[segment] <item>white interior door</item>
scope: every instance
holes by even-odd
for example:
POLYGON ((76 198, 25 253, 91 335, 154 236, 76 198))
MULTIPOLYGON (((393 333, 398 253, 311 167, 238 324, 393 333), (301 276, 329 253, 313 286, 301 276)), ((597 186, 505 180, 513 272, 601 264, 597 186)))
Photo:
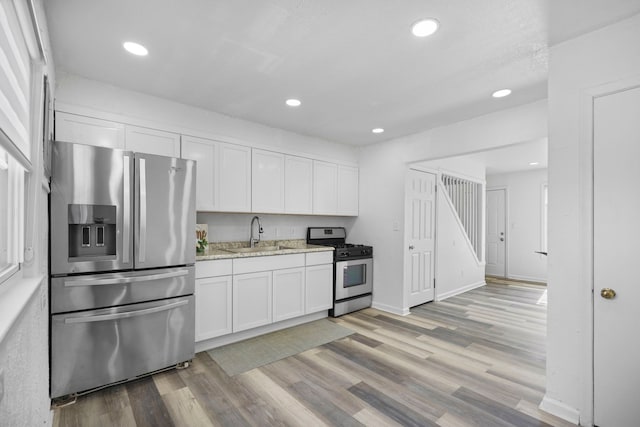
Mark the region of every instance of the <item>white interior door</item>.
POLYGON ((416 306, 433 300, 435 291, 434 285, 435 273, 435 233, 436 217, 435 213, 436 199, 436 174, 410 170, 406 182, 405 225, 406 239, 408 246, 405 255, 405 279, 407 283, 409 306, 416 306))
POLYGON ((486 263, 485 274, 493 276, 506 277, 506 207, 505 203, 506 199, 506 192, 504 189, 486 190, 487 203, 486 212, 487 223, 486 226, 486 263))
POLYGON ((640 169, 637 164, 640 157, 640 87, 594 99, 594 323, 594 423, 600 427, 637 425, 640 418, 640 406, 638 402, 640 347, 637 330, 640 317, 638 306, 640 299, 640 284, 637 267, 640 232, 640 192, 637 187, 640 182, 640 169), (602 295, 604 289, 613 289, 616 295, 609 299, 602 295))

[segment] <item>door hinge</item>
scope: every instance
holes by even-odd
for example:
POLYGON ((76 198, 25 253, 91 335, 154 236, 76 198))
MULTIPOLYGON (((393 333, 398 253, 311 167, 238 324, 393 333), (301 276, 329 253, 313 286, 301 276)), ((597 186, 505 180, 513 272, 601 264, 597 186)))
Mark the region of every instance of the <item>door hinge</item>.
POLYGON ((434 277, 433 282, 433 286, 435 289, 436 284, 436 280, 434 277))

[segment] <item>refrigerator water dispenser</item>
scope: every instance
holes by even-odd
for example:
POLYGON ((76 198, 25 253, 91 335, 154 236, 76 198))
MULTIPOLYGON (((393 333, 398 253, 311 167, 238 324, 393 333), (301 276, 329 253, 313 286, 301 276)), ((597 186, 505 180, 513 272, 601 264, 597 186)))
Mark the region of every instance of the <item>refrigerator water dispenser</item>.
POLYGON ((109 259, 116 256, 116 234, 117 230, 116 223, 116 206, 110 205, 101 205, 69 204, 68 209, 69 245, 69 261, 79 261, 88 257, 92 259, 109 259))

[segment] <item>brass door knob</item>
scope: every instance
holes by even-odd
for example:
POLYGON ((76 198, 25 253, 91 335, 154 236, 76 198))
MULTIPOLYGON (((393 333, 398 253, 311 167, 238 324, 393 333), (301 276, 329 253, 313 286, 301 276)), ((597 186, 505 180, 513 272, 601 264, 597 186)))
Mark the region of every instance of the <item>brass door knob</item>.
POLYGON ((605 298, 606 299, 612 299, 616 296, 616 292, 612 289, 608 288, 603 288, 600 293, 601 297, 605 298))

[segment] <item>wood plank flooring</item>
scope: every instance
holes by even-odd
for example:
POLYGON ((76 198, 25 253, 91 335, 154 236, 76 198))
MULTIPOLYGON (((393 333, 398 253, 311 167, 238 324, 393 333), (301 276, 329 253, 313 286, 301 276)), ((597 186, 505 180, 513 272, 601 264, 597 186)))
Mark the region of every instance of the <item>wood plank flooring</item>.
POLYGON ((230 378, 205 352, 197 354, 190 368, 165 372, 130 383, 113 387, 81 397, 76 404, 54 410, 54 426, 323 426, 499 426, 567 426, 572 425, 537 409, 545 390, 545 349, 546 303, 544 286, 517 282, 490 280, 486 286, 440 302, 426 304, 413 309, 410 315, 402 317, 372 309, 368 309, 332 320, 355 331, 351 336, 230 378))

